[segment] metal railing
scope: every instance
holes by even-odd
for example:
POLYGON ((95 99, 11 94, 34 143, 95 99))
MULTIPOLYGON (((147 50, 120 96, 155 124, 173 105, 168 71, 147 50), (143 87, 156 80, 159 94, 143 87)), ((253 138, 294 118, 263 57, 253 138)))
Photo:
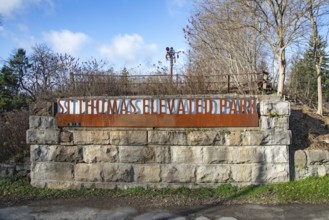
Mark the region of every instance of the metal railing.
POLYGON ((267 77, 268 73, 264 72, 259 73, 210 75, 183 75, 177 74, 172 77, 166 74, 150 75, 125 75, 103 74, 71 74, 70 79, 70 86, 73 93, 80 95, 107 95, 111 96, 128 95, 165 95, 188 94, 228 94, 232 93, 243 94, 259 94, 263 90, 268 90, 267 77))

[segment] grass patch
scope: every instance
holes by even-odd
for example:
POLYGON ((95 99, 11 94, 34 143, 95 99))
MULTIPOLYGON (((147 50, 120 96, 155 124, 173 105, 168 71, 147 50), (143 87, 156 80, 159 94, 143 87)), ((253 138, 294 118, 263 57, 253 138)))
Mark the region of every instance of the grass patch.
POLYGON ((22 179, 16 180, 12 178, 6 178, 0 177, 0 200, 24 200, 50 198, 67 198, 93 196, 110 196, 114 197, 137 196, 148 196, 161 198, 175 196, 180 196, 197 199, 202 198, 213 198, 232 201, 258 203, 290 203, 294 202, 309 203, 329 203, 329 176, 323 177, 312 177, 302 180, 292 182, 277 184, 270 184, 258 186, 253 186, 237 187, 230 184, 223 184, 214 189, 209 188, 191 189, 184 187, 173 189, 168 188, 156 189, 151 188, 147 189, 140 187, 132 188, 124 190, 120 189, 91 189, 69 190, 65 190, 38 188, 32 187, 26 179, 22 179))

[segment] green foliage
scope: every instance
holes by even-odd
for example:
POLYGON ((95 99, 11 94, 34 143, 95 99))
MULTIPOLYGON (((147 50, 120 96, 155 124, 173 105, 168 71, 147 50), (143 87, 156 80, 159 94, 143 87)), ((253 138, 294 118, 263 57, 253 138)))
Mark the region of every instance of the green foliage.
POLYGON ((265 203, 269 204, 298 202, 307 203, 329 203, 329 176, 323 177, 313 177, 302 180, 278 184, 270 184, 258 186, 251 186, 239 187, 228 184, 219 185, 216 189, 207 188, 191 189, 185 187, 181 187, 174 189, 165 188, 161 189, 136 187, 125 190, 119 189, 94 189, 68 190, 64 190, 40 188, 33 188, 26 179, 15 180, 14 178, 8 178, 0 177, 0 201, 24 199, 61 198, 65 198, 91 196, 111 196, 115 197, 136 196, 149 196, 162 198, 176 196, 190 198, 212 198, 225 199, 225 201, 232 201, 254 203, 265 203))
POLYGON ((121 72, 121 76, 125 77, 129 75, 129 72, 125 66, 121 72))
POLYGON ((29 66, 28 61, 26 57, 24 49, 18 49, 16 53, 10 59, 7 65, 3 66, 0 73, 0 112, 5 112, 27 106, 28 98, 26 94, 22 92, 22 85, 21 87, 22 82, 21 78, 24 73, 29 66))
POLYGON ((310 103, 309 104, 317 102, 317 75, 316 68, 315 64, 319 61, 319 57, 323 56, 321 68, 322 81, 323 93, 324 100, 329 101, 329 59, 328 55, 325 51, 327 47, 327 42, 320 37, 320 42, 317 49, 315 57, 314 50, 313 41, 310 41, 309 45, 309 49, 305 52, 303 58, 298 60, 294 63, 291 71, 290 82, 290 93, 298 98, 306 101, 307 99, 310 103))
POLYGON ((275 187, 279 201, 284 202, 315 202, 319 203, 322 202, 329 202, 329 176, 324 176, 326 177, 320 178, 312 177, 298 181, 285 183, 284 184, 280 184, 275 187))
POLYGON ((230 184, 225 184, 218 186, 216 189, 216 193, 219 197, 224 198, 230 197, 234 195, 238 192, 238 188, 237 187, 230 184))
POLYGON ((18 92, 18 88, 17 79, 15 75, 11 73, 11 71, 9 67, 5 66, 1 69, 0 78, 0 109, 2 109, 2 111, 9 111, 15 108, 15 104, 13 101, 14 97, 17 96, 18 92))

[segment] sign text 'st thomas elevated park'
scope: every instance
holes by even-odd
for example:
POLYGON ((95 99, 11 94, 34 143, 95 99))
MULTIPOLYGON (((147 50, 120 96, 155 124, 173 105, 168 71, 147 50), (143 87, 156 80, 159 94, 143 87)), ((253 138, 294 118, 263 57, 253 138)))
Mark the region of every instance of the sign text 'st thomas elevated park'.
POLYGON ((72 126, 95 127, 191 127, 257 127, 258 123, 257 102, 255 97, 233 98, 214 97, 163 97, 151 98, 153 97, 129 97, 121 98, 109 97, 73 98, 57 99, 57 125, 60 127, 72 126))

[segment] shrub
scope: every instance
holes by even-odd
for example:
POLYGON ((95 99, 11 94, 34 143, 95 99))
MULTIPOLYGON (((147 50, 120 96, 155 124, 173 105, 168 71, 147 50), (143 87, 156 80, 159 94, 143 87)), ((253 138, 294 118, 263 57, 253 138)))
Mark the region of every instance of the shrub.
POLYGON ((26 131, 29 126, 29 112, 25 110, 16 110, 9 112, 5 112, 0 118, 0 162, 4 162, 15 156, 22 158, 29 153, 29 148, 26 142, 26 131))

